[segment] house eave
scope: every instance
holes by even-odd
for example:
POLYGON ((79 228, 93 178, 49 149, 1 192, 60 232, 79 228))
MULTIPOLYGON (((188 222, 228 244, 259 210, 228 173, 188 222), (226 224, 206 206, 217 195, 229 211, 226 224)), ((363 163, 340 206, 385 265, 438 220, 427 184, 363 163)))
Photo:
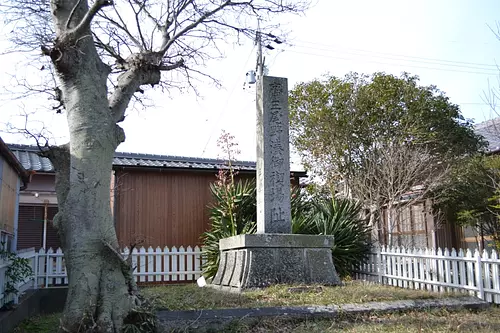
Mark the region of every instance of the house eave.
POLYGON ((21 190, 23 190, 27 187, 27 183, 29 183, 30 179, 30 173, 25 169, 12 152, 4 141, 0 137, 0 154, 7 162, 16 172, 24 184, 21 186, 21 190))
MULTIPOLYGON (((206 173, 210 172, 216 173, 221 169, 216 167, 212 168, 178 167, 140 166, 113 165, 113 170, 120 171, 140 171, 163 172, 175 171, 178 172, 187 172, 185 171, 206 173)), ((303 171, 291 171, 290 176, 294 178, 307 178, 307 172, 303 171)), ((241 174, 255 174, 257 170, 253 169, 240 169, 236 167, 234 170, 241 174)))

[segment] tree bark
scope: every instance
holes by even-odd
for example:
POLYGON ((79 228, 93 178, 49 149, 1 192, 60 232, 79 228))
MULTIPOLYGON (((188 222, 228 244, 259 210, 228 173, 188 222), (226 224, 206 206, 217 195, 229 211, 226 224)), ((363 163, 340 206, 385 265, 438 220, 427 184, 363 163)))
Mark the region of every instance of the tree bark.
POLYGON ((118 243, 110 208, 110 182, 113 155, 118 143, 122 141, 123 134, 111 118, 105 91, 105 78, 96 69, 88 70, 85 65, 77 75, 61 80, 70 131, 69 164, 59 161, 54 164, 59 167, 56 189, 59 194, 60 213, 57 219, 57 224, 62 242, 69 281, 69 288, 63 316, 62 327, 64 331, 120 332, 123 319, 129 312, 133 304, 133 295, 129 295, 129 283, 122 269, 123 261, 117 254, 118 243))
MULTIPOLYGON (((52 7, 57 34, 54 47, 48 52, 56 69, 69 124, 70 144, 55 149, 48 153, 56 168, 56 190, 58 194, 59 212, 55 219, 55 224, 58 229, 64 253, 69 285, 60 332, 97 332, 116 333, 121 332, 123 321, 135 304, 135 288, 131 288, 130 269, 119 253, 118 243, 110 208, 110 188, 112 161, 116 147, 124 140, 123 130, 115 123, 108 101, 106 81, 110 70, 99 58, 88 26, 82 25, 91 11, 85 1, 52 1, 52 7)), ((102 7, 108 2, 97 0, 102 7)))
POLYGON ((124 270, 124 261, 119 255, 118 243, 110 208, 110 180, 114 151, 123 138, 123 134, 111 117, 105 92, 105 77, 96 70, 88 70, 85 65, 77 75, 61 80, 70 131, 70 149, 61 149, 60 153, 53 156, 54 163, 57 169, 57 178, 56 188, 58 195, 60 212, 57 217, 56 222, 62 242, 69 282, 68 296, 66 301, 61 330, 68 332, 120 332, 123 320, 133 306, 134 296, 130 291, 128 277, 124 270))

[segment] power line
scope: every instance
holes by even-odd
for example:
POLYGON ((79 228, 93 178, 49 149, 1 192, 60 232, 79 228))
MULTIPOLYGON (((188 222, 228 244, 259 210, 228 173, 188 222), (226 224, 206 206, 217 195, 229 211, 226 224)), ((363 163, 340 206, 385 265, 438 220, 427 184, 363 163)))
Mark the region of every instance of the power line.
MULTIPOLYGON (((498 72, 495 73, 491 72, 488 73, 486 72, 470 71, 454 69, 438 68, 434 67, 420 66, 408 64, 395 63, 391 63, 379 61, 371 60, 362 60, 365 62, 375 63, 380 64, 393 66, 397 66, 417 68, 433 70, 444 71, 475 74, 492 76, 494 75, 498 75, 498 72)), ((289 49, 284 51, 300 54, 309 55, 327 58, 337 59, 342 60, 352 61, 355 59, 330 55, 320 54, 307 52, 303 52, 289 49)))
MULTIPOLYGON (((421 60, 428 61, 467 65, 477 66, 492 67, 486 70, 498 69, 498 65, 494 64, 479 63, 473 62, 468 62, 451 60, 434 58, 414 56, 384 52, 380 52, 363 49, 355 48, 349 48, 328 44, 316 43, 307 41, 297 40, 301 44, 309 44, 321 46, 326 47, 326 49, 322 48, 315 48, 321 50, 325 50, 329 51, 334 49, 338 51, 347 53, 350 51, 353 51, 367 53, 371 56, 374 54, 378 54, 384 56, 405 58, 421 60), (348 51, 342 51, 347 49, 348 51)), ((305 48, 310 48, 314 49, 314 47, 308 46, 297 46, 305 48)))
POLYGON ((303 48, 316 50, 321 51, 336 52, 340 53, 353 55, 361 57, 379 58, 382 59, 402 61, 406 62, 428 64, 435 65, 452 67, 465 68, 478 70, 489 71, 493 69, 491 68, 480 67, 451 63, 442 63, 431 60, 431 61, 420 60, 408 59, 394 57, 384 56, 373 54, 365 54, 354 52, 341 50, 337 51, 321 48, 312 48, 308 47, 298 46, 299 48, 303 48))

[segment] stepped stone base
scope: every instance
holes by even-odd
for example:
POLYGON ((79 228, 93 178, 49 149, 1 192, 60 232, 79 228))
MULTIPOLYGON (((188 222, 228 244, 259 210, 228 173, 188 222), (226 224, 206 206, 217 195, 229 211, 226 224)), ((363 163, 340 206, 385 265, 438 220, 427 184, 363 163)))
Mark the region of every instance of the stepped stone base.
POLYGON ((285 234, 248 234, 221 239, 219 243, 221 255, 218 271, 212 282, 212 287, 218 287, 235 291, 247 289, 267 287, 276 284, 308 284, 337 285, 341 284, 333 264, 331 249, 334 237, 327 236, 285 234))

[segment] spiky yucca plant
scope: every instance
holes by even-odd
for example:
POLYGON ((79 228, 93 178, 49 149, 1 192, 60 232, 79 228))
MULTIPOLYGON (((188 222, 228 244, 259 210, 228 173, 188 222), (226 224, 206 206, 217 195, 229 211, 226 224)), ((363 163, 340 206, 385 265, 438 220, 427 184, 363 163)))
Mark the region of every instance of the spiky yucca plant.
POLYGON ((332 253, 333 259, 337 272, 342 279, 352 274, 353 267, 366 261, 367 257, 371 249, 371 230, 366 220, 361 218, 362 205, 349 199, 341 198, 334 199, 323 199, 314 202, 312 212, 307 219, 306 228, 303 233, 322 235, 330 235, 334 236, 334 245, 332 248, 332 253))
POLYGON ((212 227, 202 235, 204 260, 203 271, 204 276, 209 278, 215 276, 219 263, 219 240, 223 238, 229 237, 241 234, 248 234, 255 233, 256 229, 256 189, 255 180, 235 181, 222 172, 220 172, 216 183, 210 185, 210 189, 213 197, 213 203, 209 205, 209 219, 212 227))
MULTIPOLYGON (((364 219, 360 219, 361 205, 348 199, 325 199, 309 200, 299 188, 295 186, 291 193, 292 233, 298 234, 333 235, 335 240, 332 253, 335 266, 339 275, 345 277, 351 274, 354 265, 364 262, 370 250, 370 229, 364 219)), ((203 275, 208 278, 215 276, 219 263, 219 239, 242 234, 256 233, 256 185, 254 180, 241 181, 235 181, 228 172, 221 172, 218 176, 218 181, 210 187, 214 200, 209 209, 211 228, 202 235, 204 256, 203 275)))

